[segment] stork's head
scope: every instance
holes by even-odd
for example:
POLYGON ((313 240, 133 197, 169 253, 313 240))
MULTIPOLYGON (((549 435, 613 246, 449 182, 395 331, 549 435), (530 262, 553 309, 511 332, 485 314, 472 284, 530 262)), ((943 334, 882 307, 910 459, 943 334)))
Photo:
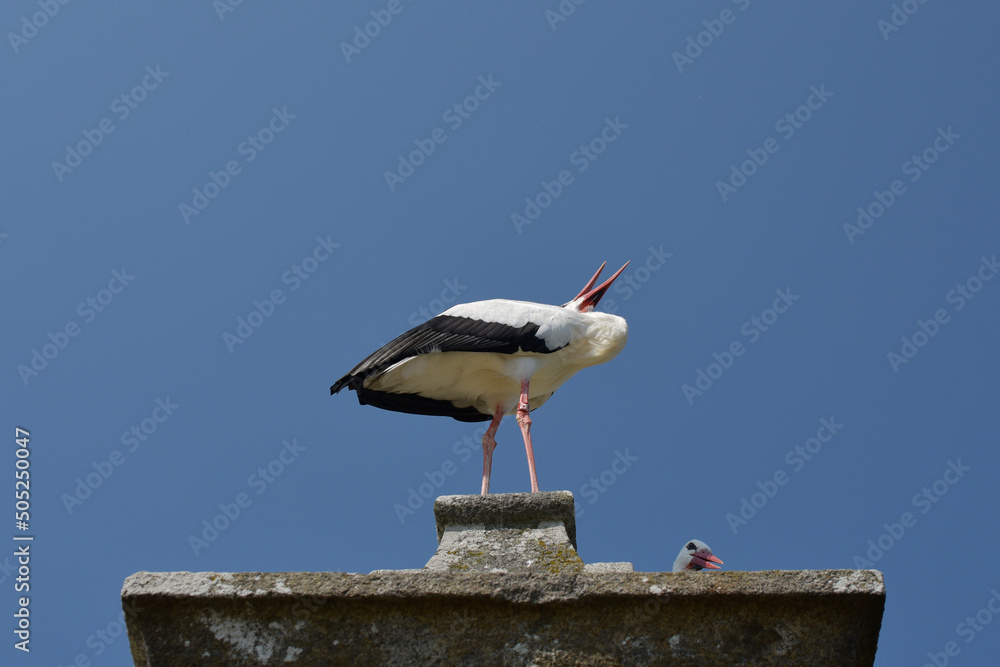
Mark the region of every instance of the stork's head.
POLYGON ((675 561, 673 567, 673 572, 676 573, 688 570, 719 569, 723 562, 713 555, 711 548, 705 543, 699 540, 691 540, 682 548, 675 561))
POLYGON ((593 287, 606 264, 605 261, 590 280, 572 301, 562 305, 563 307, 573 309, 582 312, 587 312, 592 311, 614 281, 624 270, 628 266, 628 262, 612 276, 598 287, 593 287))

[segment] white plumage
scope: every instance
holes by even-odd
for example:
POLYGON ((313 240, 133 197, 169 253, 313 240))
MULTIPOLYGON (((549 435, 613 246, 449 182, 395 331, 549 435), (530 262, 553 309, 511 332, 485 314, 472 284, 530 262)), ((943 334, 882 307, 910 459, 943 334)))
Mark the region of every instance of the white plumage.
POLYGON ((530 435, 530 411, 544 404, 560 386, 581 369, 612 360, 625 346, 629 332, 624 318, 592 310, 628 263, 598 288, 593 287, 604 265, 573 300, 561 306, 497 299, 460 304, 405 333, 367 357, 331 387, 332 395, 345 387, 355 390, 361 403, 396 411, 452 417, 462 421, 492 421, 483 439, 484 461, 482 493, 488 493, 494 435, 503 415, 516 415, 525 441, 533 491, 538 491, 530 435))
POLYGON ((680 551, 674 563, 672 572, 676 573, 688 571, 699 571, 703 569, 720 569, 720 565, 725 564, 720 559, 713 555, 711 548, 705 543, 699 540, 690 540, 680 551))
POLYGON ((529 398, 532 408, 538 408, 565 382, 581 369, 611 360, 624 348, 629 333, 624 318, 604 313, 582 313, 565 308, 518 301, 491 300, 458 305, 444 312, 442 316, 466 317, 482 321, 492 321, 518 329, 529 323, 541 324, 536 334, 552 352, 519 351, 510 353, 491 352, 433 351, 406 358, 365 380, 365 388, 397 394, 413 393, 435 400, 449 402, 460 408, 471 407, 490 418, 498 405, 503 404, 505 416, 515 413, 520 396, 520 383, 525 377, 531 380, 529 398))

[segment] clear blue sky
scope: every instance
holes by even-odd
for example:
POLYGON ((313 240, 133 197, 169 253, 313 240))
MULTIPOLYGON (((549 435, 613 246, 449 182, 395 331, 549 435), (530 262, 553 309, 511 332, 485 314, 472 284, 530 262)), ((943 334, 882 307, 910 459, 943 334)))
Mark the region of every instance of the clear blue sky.
MULTIPOLYGON (((503 297, 559 304, 573 297, 599 264, 633 262, 602 305, 628 319, 631 340, 615 361, 580 373, 533 417, 541 489, 575 492, 580 552, 585 561, 629 560, 640 570, 666 571, 686 539, 707 541, 732 570, 876 567, 885 573, 888 595, 877 665, 920 665, 952 643, 951 665, 984 665, 1000 653, 998 550, 998 266, 997 7, 937 2, 766 3, 755 1, 586 3, 561 17, 557 0, 478 6, 462 3, 226 4, 222 1, 96 4, 16 0, 1 10, 3 214, 1 222, 6 507, 13 536, 14 426, 30 430, 32 653, 20 655, 9 632, 0 654, 21 664, 125 664, 128 648, 119 631, 121 583, 134 571, 358 571, 422 566, 436 546, 430 495, 476 493, 480 475, 479 425, 361 407, 352 392, 329 397, 328 386, 369 352, 453 302, 503 297), (220 505, 239 517, 199 546, 206 521, 226 525, 220 505)), ((524 450, 515 422, 500 425, 492 484, 497 493, 529 490, 524 450)), ((0 611, 16 610, 12 556, 0 557, 0 611)))

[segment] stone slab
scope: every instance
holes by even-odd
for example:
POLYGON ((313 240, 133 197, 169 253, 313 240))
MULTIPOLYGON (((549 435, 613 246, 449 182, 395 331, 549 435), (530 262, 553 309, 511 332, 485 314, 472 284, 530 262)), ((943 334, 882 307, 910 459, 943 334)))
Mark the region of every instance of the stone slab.
POLYGON ((886 596, 882 574, 873 570, 667 573, 590 573, 382 572, 370 574, 324 573, 136 573, 126 580, 122 593, 135 665, 346 665, 369 664, 512 665, 823 665, 872 665, 886 596))
POLYGON ((430 570, 496 572, 527 572, 537 570, 553 573, 578 573, 584 571, 584 563, 576 552, 574 504, 573 495, 567 491, 555 492, 496 494, 484 496, 441 496, 434 505, 439 547, 424 567, 430 570))
POLYGON ((492 494, 486 496, 472 495, 460 495, 442 496, 436 499, 434 507, 438 540, 440 542, 447 527, 473 526, 489 529, 495 529, 532 527, 551 522, 562 523, 574 549, 576 548, 576 535, 574 497, 570 491, 492 494))

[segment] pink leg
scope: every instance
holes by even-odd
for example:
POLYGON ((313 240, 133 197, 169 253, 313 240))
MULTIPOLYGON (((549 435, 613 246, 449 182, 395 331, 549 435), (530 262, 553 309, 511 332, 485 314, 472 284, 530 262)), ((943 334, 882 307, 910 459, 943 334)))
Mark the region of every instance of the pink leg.
POLYGON ((531 492, 539 492, 530 433, 531 420, 529 412, 528 395, 529 380, 527 379, 521 381, 521 391, 520 398, 516 414, 517 421, 521 429, 525 444, 527 454, 531 487, 531 492))
POLYGON ((504 413, 504 406, 497 406, 492 422, 483 437, 482 442, 484 458, 483 469, 483 475, 481 495, 487 495, 489 491, 491 470, 492 455, 496 445, 494 437, 504 413))

